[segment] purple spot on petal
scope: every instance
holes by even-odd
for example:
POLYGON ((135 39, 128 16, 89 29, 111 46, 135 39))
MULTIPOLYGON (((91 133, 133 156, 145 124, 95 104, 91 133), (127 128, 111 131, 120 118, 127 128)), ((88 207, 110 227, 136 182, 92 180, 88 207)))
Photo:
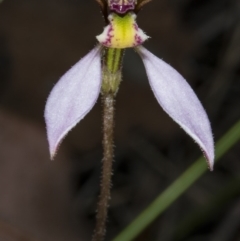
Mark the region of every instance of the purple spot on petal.
POLYGON ((113 27, 111 24, 108 32, 106 42, 105 40, 102 44, 105 46, 110 47, 111 45, 112 38, 113 36, 112 31, 113 33, 113 27))

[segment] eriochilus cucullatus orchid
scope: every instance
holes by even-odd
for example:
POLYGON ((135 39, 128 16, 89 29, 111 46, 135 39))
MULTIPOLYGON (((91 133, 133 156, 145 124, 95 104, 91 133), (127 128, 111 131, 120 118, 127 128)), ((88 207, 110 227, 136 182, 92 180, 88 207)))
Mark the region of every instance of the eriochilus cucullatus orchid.
POLYGON ((45 117, 47 128, 47 133, 51 157, 53 159, 59 145, 68 132, 91 110, 101 93, 103 106, 103 170, 101 184, 101 189, 98 206, 96 230, 93 236, 93 241, 103 241, 105 233, 105 226, 107 214, 107 208, 110 195, 111 178, 112 172, 113 148, 114 106, 115 98, 122 80, 122 62, 125 48, 134 48, 141 58, 145 67, 151 88, 159 104, 167 114, 184 129, 200 147, 204 154, 211 170, 213 169, 214 157, 214 148, 212 132, 206 112, 192 89, 183 77, 172 67, 154 55, 141 45, 149 38, 138 26, 136 20, 136 16, 143 6, 151 0, 96 0, 99 4, 106 23, 103 33, 97 36, 98 43, 95 48, 91 51, 62 76, 59 81, 54 87, 48 98, 45 111, 45 117))

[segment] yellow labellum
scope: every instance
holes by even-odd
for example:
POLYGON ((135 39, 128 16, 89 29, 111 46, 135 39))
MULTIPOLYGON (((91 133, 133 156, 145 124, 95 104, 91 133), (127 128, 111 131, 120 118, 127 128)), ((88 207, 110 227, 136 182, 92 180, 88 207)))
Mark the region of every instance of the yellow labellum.
POLYGON ((123 16, 120 16, 114 13, 110 14, 108 18, 110 22, 110 24, 104 28, 104 30, 102 34, 96 37, 99 42, 103 45, 110 48, 121 48, 121 49, 125 48, 134 47, 141 44, 147 39, 149 38, 138 26, 135 20, 136 19, 136 15, 134 13, 130 12, 123 16))

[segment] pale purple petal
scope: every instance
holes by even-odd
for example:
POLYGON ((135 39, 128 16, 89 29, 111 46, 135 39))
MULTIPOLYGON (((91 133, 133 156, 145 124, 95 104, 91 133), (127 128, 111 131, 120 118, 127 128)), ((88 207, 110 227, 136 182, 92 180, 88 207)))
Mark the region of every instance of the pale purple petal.
POLYGON ((141 45, 140 47, 135 48, 140 55, 144 63, 151 87, 157 100, 162 107, 169 115, 176 122, 198 143, 208 161, 209 166, 211 170, 213 169, 214 159, 214 148, 212 132, 208 118, 206 113, 197 97, 187 82, 178 72, 165 62, 155 56, 141 45))
POLYGON ((60 143, 65 136, 93 107, 99 95, 101 86, 101 47, 97 46, 62 76, 51 92, 48 98, 45 109, 45 115, 44 113, 47 129, 47 133, 51 157, 53 159, 54 156, 60 143))

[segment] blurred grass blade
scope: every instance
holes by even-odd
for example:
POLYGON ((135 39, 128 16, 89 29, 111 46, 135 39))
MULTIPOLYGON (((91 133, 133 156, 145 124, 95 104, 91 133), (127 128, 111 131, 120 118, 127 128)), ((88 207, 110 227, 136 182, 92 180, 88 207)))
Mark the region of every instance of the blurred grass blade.
MULTIPOLYGON (((116 237, 112 241, 131 241, 136 237, 152 222, 164 211, 182 194, 207 170, 207 165, 206 165, 204 157, 201 157, 192 165, 175 181, 162 193, 141 213, 137 218, 116 237)), ((216 156, 215 161, 218 161, 220 157, 226 153, 230 148, 240 140, 240 120, 216 143, 216 156)))

